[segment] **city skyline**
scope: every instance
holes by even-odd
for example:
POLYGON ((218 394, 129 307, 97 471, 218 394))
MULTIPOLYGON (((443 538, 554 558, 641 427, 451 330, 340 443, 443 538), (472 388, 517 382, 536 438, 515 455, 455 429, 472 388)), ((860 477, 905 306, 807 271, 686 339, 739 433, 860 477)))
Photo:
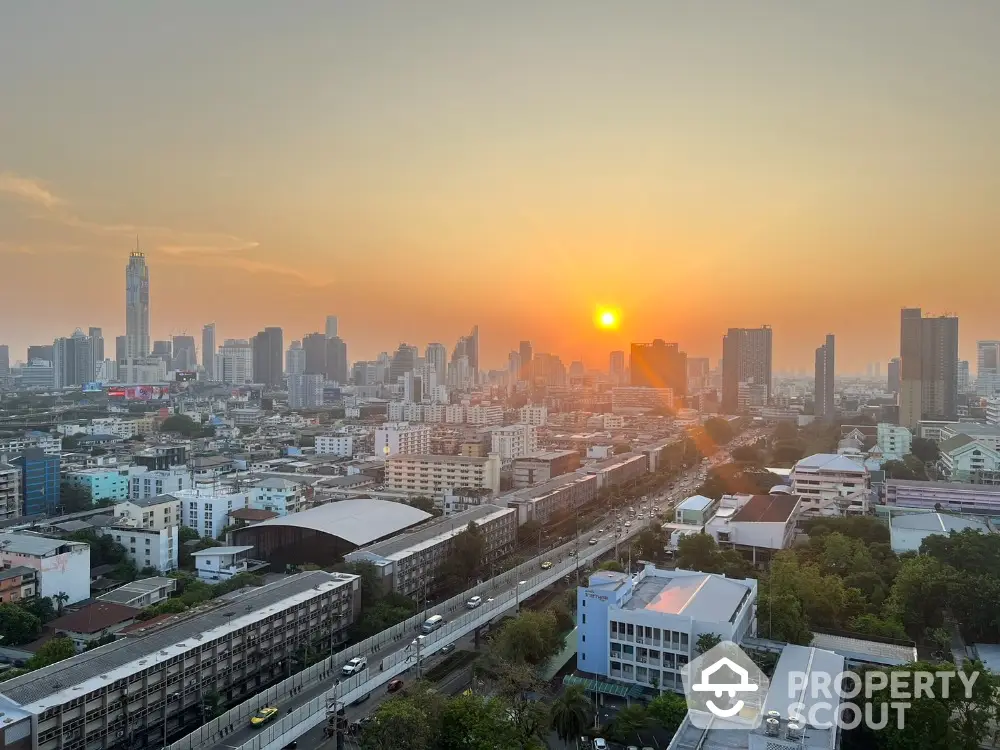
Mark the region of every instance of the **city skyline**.
POLYGON ((976 340, 998 338, 990 313, 997 258, 997 105, 992 44, 1000 9, 987 5, 941 9, 895 3, 786 8, 776 15, 732 5, 727 13, 664 1, 627 15, 588 5, 573 16, 522 2, 471 12, 437 2, 418 13, 397 2, 311 9, 287 19, 262 2, 240 5, 241 34, 232 34, 230 4, 183 10, 117 5, 55 11, 33 3, 10 9, 0 34, 0 97, 22 103, 0 126, 0 179, 0 255, 11 270, 0 278, 4 315, 33 307, 37 279, 46 278, 48 303, 4 336, 16 353, 82 326, 122 334, 119 264, 138 234, 156 276, 151 337, 164 340, 215 320, 221 337, 248 338, 265 326, 281 326, 291 338, 322 330, 332 300, 354 357, 369 358, 401 341, 456 341, 473 322, 483 330, 483 366, 501 368, 518 340, 602 367, 608 351, 659 338, 716 361, 726 329, 767 323, 775 329, 774 367, 809 370, 816 342, 830 329, 840 333, 838 358, 846 372, 895 356, 898 310, 909 305, 962 317, 960 356, 974 363, 976 340), (591 319, 601 304, 623 311, 618 331, 595 330, 591 319), (958 247, 978 263, 976 275, 940 259, 958 247), (795 276, 822 266, 823 285, 798 284, 795 276), (851 48, 828 44, 831 30, 850 29, 851 48), (242 65, 244 45, 254 48, 254 65, 242 65), (199 112, 178 129, 177 112, 199 112), (140 56, 123 39, 143 39, 140 56), (135 114, 122 128, 121 107, 135 114))

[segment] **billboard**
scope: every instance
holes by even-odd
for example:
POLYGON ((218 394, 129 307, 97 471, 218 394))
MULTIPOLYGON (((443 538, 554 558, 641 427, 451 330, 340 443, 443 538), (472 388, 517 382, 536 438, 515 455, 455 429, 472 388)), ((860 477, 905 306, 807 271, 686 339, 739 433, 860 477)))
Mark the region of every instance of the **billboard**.
POLYGON ((188 382, 197 380, 197 372, 191 371, 177 371, 175 374, 175 382, 188 382))
POLYGON ((98 382, 89 382, 83 385, 82 390, 85 393, 98 393, 103 392, 103 388, 102 383, 98 382))
POLYGON ((136 386, 114 387, 108 389, 107 393, 109 398, 122 398, 128 401, 157 401, 169 399, 169 388, 167 387, 144 385, 136 386))

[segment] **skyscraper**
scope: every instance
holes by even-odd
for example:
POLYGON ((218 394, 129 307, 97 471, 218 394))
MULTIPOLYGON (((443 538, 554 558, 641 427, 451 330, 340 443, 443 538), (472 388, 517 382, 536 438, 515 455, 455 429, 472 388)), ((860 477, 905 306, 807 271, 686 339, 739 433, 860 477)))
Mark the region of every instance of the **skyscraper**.
POLYGON ((338 316, 328 315, 326 319, 326 327, 325 329, 327 338, 334 338, 338 336, 338 316))
POLYGON ((520 378, 521 366, 520 355, 518 351, 511 350, 508 356, 508 373, 509 381, 511 385, 515 384, 520 378))
MULTIPOLYGON (((52 362, 54 358, 53 345, 32 345, 27 347, 27 357, 26 362, 29 363, 33 360, 42 360, 52 362)), ((120 337, 123 341, 125 337, 120 337)))
POLYGON ((772 377, 772 330, 770 326, 765 325, 757 329, 730 328, 723 339, 722 411, 729 414, 735 414, 740 412, 739 393, 741 384, 764 386, 766 400, 770 401, 772 377))
POLYGON ((960 360, 958 363, 958 378, 957 387, 959 393, 965 393, 969 392, 971 380, 970 373, 970 365, 968 360, 960 360))
POLYGON ((687 354, 680 351, 678 343, 667 343, 659 338, 650 343, 631 343, 630 364, 630 385, 659 388, 671 388, 675 398, 684 397, 687 392, 687 354))
POLYGON ((824 345, 817 348, 815 354, 815 385, 814 396, 815 406, 814 413, 817 419, 832 420, 835 415, 835 403, 834 399, 835 385, 835 338, 833 334, 828 334, 824 345))
POLYGON ((216 330, 214 322, 203 326, 202 339, 202 364, 209 380, 215 380, 215 371, 214 367, 216 348, 216 330))
POLYGON ((348 370, 347 349, 346 342, 339 337, 335 336, 327 339, 326 354, 327 358, 326 365, 326 378, 331 381, 344 385, 348 383, 348 370))
POLYGON ((96 378, 96 371, 98 366, 105 358, 105 347, 102 329, 98 327, 90 327, 88 333, 91 343, 91 357, 94 368, 94 372, 91 379, 96 378))
POLYGON ((474 326, 470 335, 464 336, 459 339, 452 353, 451 362, 456 363, 460 357, 464 356, 468 359, 468 364, 473 382, 478 382, 479 362, 479 336, 478 325, 474 326))
POLYGON ((905 308, 901 310, 899 422, 901 426, 914 430, 921 419, 953 419, 957 418, 958 370, 958 318, 949 316, 924 317, 920 308, 905 308))
POLYGON ((898 394, 900 389, 900 358, 896 357, 891 359, 888 364, 888 373, 887 390, 892 393, 898 394))
POLYGON ((532 369, 533 351, 531 342, 526 340, 519 343, 519 350, 521 369, 520 379, 526 381, 532 380, 532 369))
POLYGON ((95 369, 91 339, 78 328, 71 337, 55 339, 53 346, 54 362, 54 387, 59 388, 81 385, 90 382, 94 379, 95 369))
POLYGON ((1000 391, 1000 341, 994 340, 977 341, 977 357, 976 390, 977 394, 983 396, 992 396, 1000 391))
POLYGON ((9 374, 10 370, 9 349, 8 345, 0 345, 0 376, 5 376, 9 374))
POLYGON ((116 364, 123 365, 127 360, 127 336, 116 336, 115 342, 116 364))
POLYGON ((439 381, 443 383, 447 372, 447 348, 442 344, 434 342, 428 344, 425 350, 425 363, 434 365, 439 381))
POLYGON ((126 270, 126 358, 135 359, 146 357, 150 354, 150 311, 149 300, 150 284, 149 273, 144 254, 137 250, 131 253, 126 270))
POLYGON ((616 385, 624 385, 625 355, 624 351, 617 350, 610 352, 609 360, 609 373, 612 383, 616 385))
POLYGON ((710 369, 710 360, 706 357, 690 357, 687 359, 688 369, 688 387, 689 393, 709 387, 710 369))
POLYGON ((250 343, 246 340, 227 339, 217 350, 213 367, 214 376, 215 380, 229 384, 242 385, 254 380, 253 366, 254 362, 254 352, 250 343))
MULTIPOLYGON (((289 376, 305 374, 306 370, 306 361, 305 352, 300 341, 296 340, 291 342, 291 344, 285 355, 285 372, 289 376)), ((289 381, 289 386, 291 389, 291 381, 289 381)))
POLYGON ((388 378, 389 376, 388 384, 397 384, 398 378, 403 376, 407 372, 411 372, 416 366, 417 351, 416 347, 411 346, 405 343, 401 343, 392 357, 390 364, 388 378))
POLYGON ((255 381, 270 386, 281 386, 283 379, 283 357, 284 353, 282 328, 277 327, 267 327, 252 338, 251 345, 253 352, 253 373, 255 381))
POLYGON ((196 368, 197 364, 196 346, 194 337, 187 335, 180 335, 172 337, 173 362, 173 369, 176 371, 192 371, 196 368))

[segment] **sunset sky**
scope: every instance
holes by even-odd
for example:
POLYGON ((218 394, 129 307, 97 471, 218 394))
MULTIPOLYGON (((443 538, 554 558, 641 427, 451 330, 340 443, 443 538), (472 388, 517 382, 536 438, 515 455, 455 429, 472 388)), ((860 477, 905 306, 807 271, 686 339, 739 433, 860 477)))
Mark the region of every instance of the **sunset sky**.
POLYGON ((267 325, 283 326, 286 342, 322 328, 326 314, 337 314, 353 361, 407 343, 453 342, 478 322, 485 366, 501 366, 522 337, 542 350, 607 368, 607 351, 656 337, 679 342, 689 355, 719 357, 726 327, 772 324, 776 367, 810 368, 824 333, 836 333, 840 371, 897 355, 900 306, 960 315, 961 357, 974 360, 976 338, 1000 338, 1000 3, 909 0, 712 2, 557 0, 547 2, 263 0, 92 1, 84 3, 7 2, 0 23, 0 336, 22 360, 25 346, 101 325, 110 344, 124 329, 124 269, 138 233, 151 269, 152 337, 199 332, 203 323, 217 321, 219 338, 247 337, 267 325), (602 304, 622 311, 617 331, 599 331, 592 321, 602 304))

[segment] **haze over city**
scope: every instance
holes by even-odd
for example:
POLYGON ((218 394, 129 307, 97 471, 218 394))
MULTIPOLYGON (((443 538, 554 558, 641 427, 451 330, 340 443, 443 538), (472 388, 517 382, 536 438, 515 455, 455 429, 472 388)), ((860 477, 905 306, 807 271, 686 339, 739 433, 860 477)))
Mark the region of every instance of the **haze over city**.
POLYGON ((143 4, 93 2, 84 7, 21 3, 5 9, 0 27, 0 101, 17 103, 0 117, 0 305, 12 353, 90 325, 123 334, 121 264, 138 239, 154 271, 151 337, 160 340, 216 320, 220 337, 247 338, 265 326, 282 326, 287 341, 319 328, 326 313, 338 314, 354 358, 373 358, 398 342, 452 341, 479 324, 484 367, 501 367, 519 339, 531 338, 536 348, 605 368, 608 351, 657 337, 679 342, 690 355, 718 358, 727 327, 772 325, 775 368, 811 369, 815 345, 829 331, 838 335, 838 368, 851 372, 898 354, 899 309, 907 305, 962 317, 960 358, 975 360, 975 340, 994 337, 1000 159, 995 41, 1000 9, 988 3, 633 3, 624 8, 600 3, 470 5, 458 2, 337 4, 241 2, 143 4), (601 305, 621 310, 620 326, 609 332, 592 324, 601 305))

